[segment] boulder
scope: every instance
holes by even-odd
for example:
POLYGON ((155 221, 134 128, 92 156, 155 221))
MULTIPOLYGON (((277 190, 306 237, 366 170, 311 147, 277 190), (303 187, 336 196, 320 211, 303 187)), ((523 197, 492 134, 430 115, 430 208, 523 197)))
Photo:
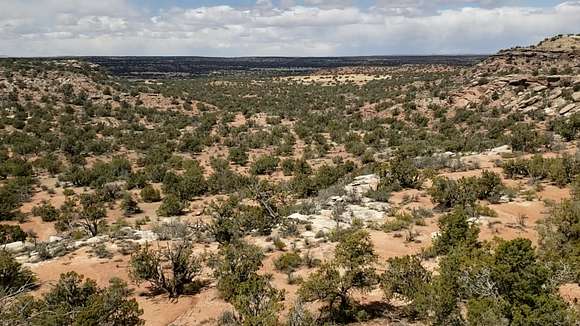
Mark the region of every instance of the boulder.
POLYGON ((490 150, 490 154, 498 154, 507 153, 511 153, 512 151, 511 147, 508 145, 504 145, 502 146, 501 146, 494 148, 490 150))
POLYGON ((561 96, 562 94, 562 90, 559 88, 553 90, 548 98, 549 100, 553 100, 561 96))
POLYGON ((155 241, 159 239, 159 237, 157 234, 150 230, 136 230, 134 233, 135 236, 139 238, 139 242, 150 242, 155 241))
POLYGON ((48 243, 59 242, 63 240, 63 238, 58 236, 49 236, 48 241, 48 243))
POLYGON ((549 75, 551 76, 547 76, 546 78, 548 82, 552 83, 560 81, 561 77, 562 76, 556 75, 549 75))
POLYGON ((27 255, 19 255, 21 256, 16 256, 14 257, 15 261, 21 264, 25 264, 29 263, 29 258, 31 258, 27 255))
POLYGON ((34 248, 34 245, 31 243, 29 243, 21 241, 17 241, 0 246, 3 249, 10 253, 15 254, 22 253, 26 251, 28 251, 34 248))
POLYGON ((379 183, 379 177, 373 173, 369 175, 364 175, 356 177, 353 182, 345 186, 345 190, 349 193, 363 195, 367 192, 372 189, 376 189, 379 183))
POLYGON ((575 109, 576 108, 576 104, 572 103, 567 105, 564 108, 560 109, 559 114, 562 115, 566 114, 575 109))
POLYGON ((523 109, 522 108, 522 113, 527 113, 532 112, 538 109, 539 108, 533 105, 531 106, 529 106, 523 109))
POLYGON ((545 108, 544 111, 547 115, 553 115, 558 111, 557 108, 545 108))
POLYGON ((177 220, 179 220, 179 217, 173 216, 175 217, 166 217, 160 220, 161 223, 164 224, 169 224, 173 223, 177 220))
POLYGON ((385 213, 377 210, 371 209, 367 207, 356 205, 349 205, 345 214, 345 220, 350 222, 354 219, 360 220, 364 222, 373 221, 383 221, 385 213))
POLYGON ((290 215, 286 218, 301 221, 308 221, 310 216, 302 214, 298 213, 294 213, 290 215))
POLYGON ((366 202, 364 206, 368 207, 370 209, 381 212, 385 212, 389 211, 391 207, 389 203, 384 202, 372 201, 368 201, 370 202, 366 202))
POLYGON ((514 77, 510 79, 509 79, 508 83, 513 86, 525 86, 527 83, 527 78, 525 77, 514 77))
POLYGON ((32 252, 28 258, 28 259, 27 263, 32 264, 37 263, 42 261, 42 259, 38 253, 36 252, 32 252))
POLYGON ((521 102, 520 102, 519 106, 520 108, 524 108, 532 105, 539 101, 542 98, 539 96, 534 96, 530 98, 521 102))
POLYGON ((552 106, 554 107, 561 108, 565 106, 565 105, 569 103, 564 99, 560 97, 558 98, 557 98, 552 102, 552 106))
POLYGON ((540 92, 541 92, 547 89, 547 86, 541 85, 537 85, 532 88, 532 91, 537 93, 540 92))
POLYGON ((109 239, 109 237, 105 235, 101 235, 103 236, 98 236, 92 237, 86 240, 85 243, 88 244, 97 244, 102 243, 109 239))
POLYGON ((317 236, 316 235, 314 232, 310 231, 306 231, 302 233, 302 237, 308 239, 313 239, 317 236))

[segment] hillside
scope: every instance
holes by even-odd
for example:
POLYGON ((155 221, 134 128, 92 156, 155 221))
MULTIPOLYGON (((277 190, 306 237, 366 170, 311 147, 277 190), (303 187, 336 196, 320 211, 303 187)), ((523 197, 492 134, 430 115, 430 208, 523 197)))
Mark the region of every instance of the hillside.
POLYGON ((116 63, 95 64, 95 59, 0 59, 0 266, 12 272, 0 277, 0 324, 15 325, 77 324, 90 321, 108 325, 270 325, 366 324, 370 325, 577 325, 579 299, 580 159, 576 148, 580 127, 580 37, 571 35, 553 37, 533 46, 508 49, 468 66, 452 61, 404 62, 400 64, 323 63, 309 70, 275 75, 241 67, 224 74, 174 75, 174 60, 126 58, 134 67, 122 72, 116 63), (146 72, 149 79, 125 79, 135 71, 146 72), (73 271, 95 281, 83 283, 73 271))
POLYGON ((464 88, 455 95, 453 103, 458 106, 470 105, 475 106, 483 104, 492 107, 504 107, 524 113, 540 112, 554 116, 562 115, 569 116, 580 109, 579 75, 580 59, 580 37, 576 35, 569 36, 559 36, 544 40, 536 46, 524 47, 518 47, 502 51, 478 64, 468 76, 468 86, 464 88))

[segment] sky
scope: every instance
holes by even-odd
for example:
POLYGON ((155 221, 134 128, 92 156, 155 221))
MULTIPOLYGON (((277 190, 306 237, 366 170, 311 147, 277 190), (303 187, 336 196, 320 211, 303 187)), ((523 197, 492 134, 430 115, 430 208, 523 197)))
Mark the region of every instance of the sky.
POLYGON ((516 45, 529 45, 556 34, 580 33, 580 0, 359 0, 82 0, 0 0, 0 56, 141 55, 250 56, 325 56, 431 54, 485 54, 516 45))

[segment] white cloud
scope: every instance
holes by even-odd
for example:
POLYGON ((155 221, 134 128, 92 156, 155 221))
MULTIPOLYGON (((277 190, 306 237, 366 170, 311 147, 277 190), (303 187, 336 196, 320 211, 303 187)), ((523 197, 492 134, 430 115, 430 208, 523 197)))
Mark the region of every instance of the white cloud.
POLYGON ((353 6, 353 1, 351 0, 304 0, 304 4, 307 6, 312 6, 325 9, 328 8, 345 8, 351 6, 353 6))
POLYGON ((25 1, 3 0, 3 10, 0 15, 0 54, 19 56, 82 55, 210 55, 227 56, 250 55, 350 55, 383 54, 480 53, 520 44, 531 44, 554 34, 580 31, 580 1, 568 1, 551 8, 531 8, 512 5, 508 1, 492 0, 378 0, 376 7, 366 9, 352 6, 351 1, 335 0, 306 0, 302 2, 287 0, 277 6, 268 0, 258 0, 255 7, 242 9, 224 5, 194 8, 168 8, 151 14, 133 7, 125 0, 31 0, 25 1), (436 9, 443 4, 448 6, 446 10, 436 9))

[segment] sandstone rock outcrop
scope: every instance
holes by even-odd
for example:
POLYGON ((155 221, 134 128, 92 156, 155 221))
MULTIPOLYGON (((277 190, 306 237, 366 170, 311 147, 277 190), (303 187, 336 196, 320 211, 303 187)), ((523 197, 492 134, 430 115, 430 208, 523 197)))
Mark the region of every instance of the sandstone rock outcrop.
POLYGON ((580 35, 566 35, 547 39, 534 46, 508 49, 491 56, 473 68, 467 75, 466 86, 452 95, 450 102, 456 107, 475 107, 481 105, 490 107, 507 108, 525 113, 530 113, 540 110, 549 115, 558 116, 567 116, 580 111, 580 35))

